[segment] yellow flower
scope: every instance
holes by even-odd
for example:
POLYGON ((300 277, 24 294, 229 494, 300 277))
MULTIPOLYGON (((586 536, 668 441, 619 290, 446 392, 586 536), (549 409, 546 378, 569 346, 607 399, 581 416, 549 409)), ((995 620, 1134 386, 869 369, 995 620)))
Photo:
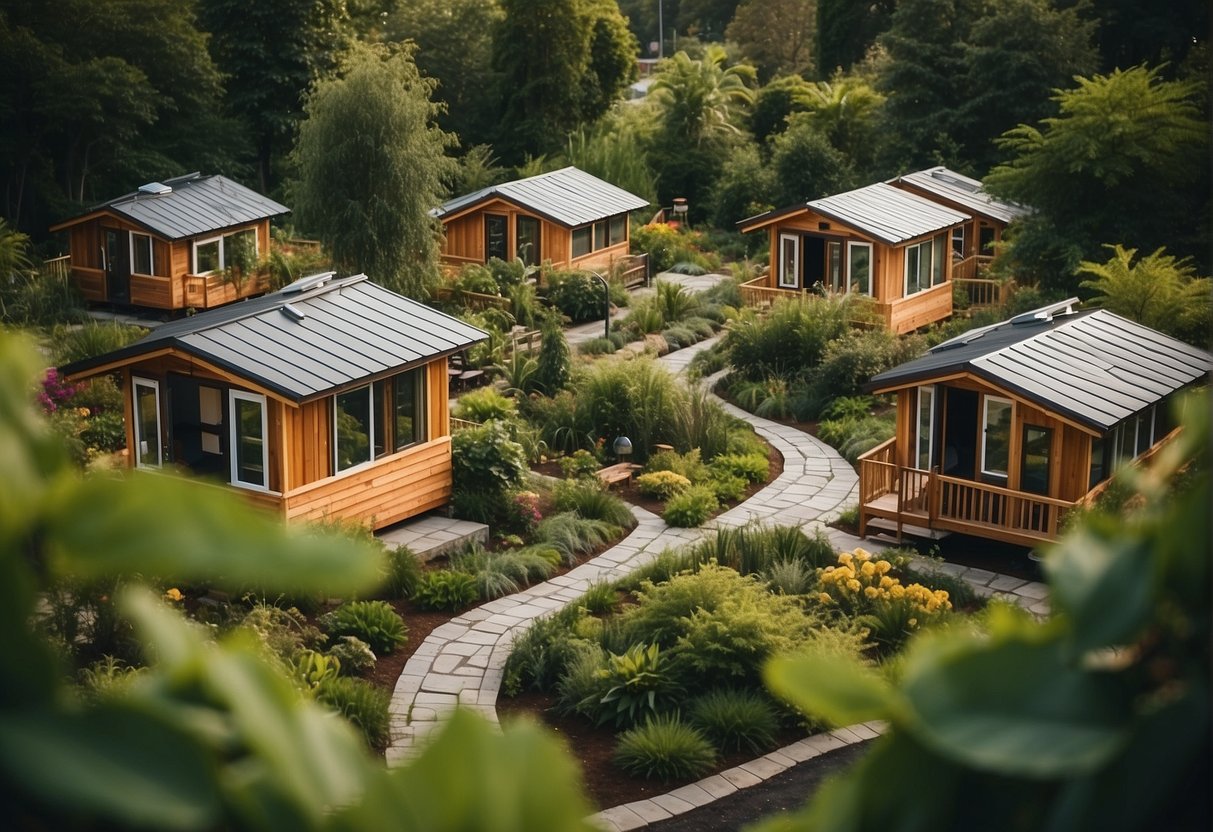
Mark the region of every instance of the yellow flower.
POLYGON ((879 585, 881 589, 887 590, 898 583, 896 580, 887 576, 881 576, 879 585))
POLYGON ((178 602, 182 601, 184 597, 180 590, 174 587, 167 590, 163 596, 167 601, 178 602))
POLYGON ((876 575, 876 565, 870 561, 867 561, 862 564, 860 571, 866 577, 872 577, 876 575))
POLYGON ((852 579, 848 580, 846 585, 848 589, 852 592, 857 593, 862 589, 861 585, 858 580, 852 579))
POLYGON ((856 548, 854 554, 855 558, 862 562, 863 561, 869 561, 871 557, 871 554, 865 550, 861 548, 856 548))
POLYGON ((918 623, 917 618, 911 617, 907 622, 908 626, 913 627, 917 626, 918 623))
POLYGON ((821 592, 818 596, 819 603, 826 604, 832 603, 833 599, 829 594, 825 592, 821 592))
POLYGON ((844 552, 838 555, 838 560, 840 564, 850 565, 854 559, 854 556, 850 553, 844 552))
POLYGON ((869 586, 864 588, 864 594, 867 598, 872 599, 876 598, 880 595, 880 591, 877 587, 869 586))
POLYGON ((892 567, 890 562, 886 560, 881 560, 876 563, 876 568, 879 574, 884 575, 890 571, 892 567))

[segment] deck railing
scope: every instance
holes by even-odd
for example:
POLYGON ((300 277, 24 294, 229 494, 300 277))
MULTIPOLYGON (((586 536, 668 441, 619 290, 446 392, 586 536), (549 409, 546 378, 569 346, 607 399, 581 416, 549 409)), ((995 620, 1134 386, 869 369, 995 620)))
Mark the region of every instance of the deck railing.
POLYGON ((772 279, 769 273, 740 284, 742 304, 760 309, 768 307, 781 297, 793 298, 803 296, 802 291, 795 289, 778 288, 770 286, 772 279))
POLYGON ((972 280, 984 278, 987 271, 994 258, 989 255, 970 255, 970 256, 954 262, 952 268, 952 280, 972 280))
POLYGON ((649 255, 645 253, 622 256, 616 259, 611 265, 612 278, 621 281, 625 288, 631 289, 648 284, 650 278, 649 263, 649 255))
POLYGON ((44 260, 42 270, 45 275, 60 280, 65 280, 69 277, 71 270, 71 254, 55 258, 44 260))
POLYGON ((894 461, 896 439, 892 438, 859 456, 860 470, 860 491, 859 496, 861 504, 865 504, 893 491, 897 485, 897 467, 894 461))

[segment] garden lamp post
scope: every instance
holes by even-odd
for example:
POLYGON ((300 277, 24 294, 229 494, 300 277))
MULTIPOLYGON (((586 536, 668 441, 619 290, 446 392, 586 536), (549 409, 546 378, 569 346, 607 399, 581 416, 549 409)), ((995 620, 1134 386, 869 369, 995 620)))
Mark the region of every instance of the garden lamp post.
POLYGON ((615 454, 618 459, 623 460, 632 454, 633 449, 633 445, 630 439, 626 435, 621 435, 615 439, 612 446, 615 454))

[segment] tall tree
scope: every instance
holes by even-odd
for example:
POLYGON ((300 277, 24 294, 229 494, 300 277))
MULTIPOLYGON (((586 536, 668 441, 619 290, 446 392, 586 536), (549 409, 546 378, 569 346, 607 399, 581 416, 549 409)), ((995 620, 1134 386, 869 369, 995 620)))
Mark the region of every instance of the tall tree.
POLYGON ((455 175, 455 163, 444 153, 454 140, 434 125, 438 107, 432 102, 433 81, 420 75, 407 47, 356 45, 349 53, 337 77, 320 81, 308 97, 293 158, 299 173, 291 191, 298 220, 325 241, 338 265, 347 272, 363 271, 385 286, 412 297, 422 297, 437 276, 440 230, 428 212, 445 197, 442 182, 455 175))
POLYGON ((1090 0, 1098 25, 1097 38, 1104 71, 1147 63, 1154 66, 1168 61, 1177 65, 1186 58, 1194 46, 1208 43, 1210 28, 1210 4, 1205 0, 1168 0, 1162 3, 1155 0, 1090 0))
POLYGON ((261 191, 270 192, 278 181, 274 162, 289 146, 302 115, 303 99, 312 83, 333 70, 352 34, 345 5, 341 0, 198 0, 199 18, 204 29, 212 34, 208 43, 214 61, 227 78, 226 106, 247 128, 254 144, 261 191))
POLYGON ((1013 236, 1007 256, 1012 269, 1021 278, 1070 292, 1076 287, 1075 270, 1080 260, 1094 260, 1104 242, 1118 242, 1132 248, 1152 251, 1164 246, 1182 256, 1192 255, 1203 272, 1208 268, 1209 144, 1206 107, 1207 85, 1194 81, 1163 81, 1157 69, 1139 67, 1078 80, 1078 86, 1055 94, 1059 115, 1044 119, 1040 126, 1021 125, 1005 134, 998 144, 1011 158, 986 176, 985 185, 991 193, 1035 208, 1013 236))
POLYGON ((789 75, 775 78, 757 90, 748 119, 748 126, 755 140, 761 147, 766 145, 768 139, 786 129, 788 117, 795 112, 802 112, 808 109, 812 91, 811 84, 798 75, 789 75))
POLYGON ((679 31, 698 36, 701 40, 712 41, 721 40, 727 26, 734 16, 741 0, 681 0, 677 9, 676 16, 670 19, 675 20, 679 31))
POLYGON ((37 230, 83 203, 110 196, 139 183, 194 167, 211 167, 227 159, 232 127, 218 119, 220 78, 206 51, 204 35, 197 29, 191 6, 170 0, 127 0, 105 3, 71 0, 48 4, 34 0, 7 0, 0 9, 0 173, 3 177, 3 214, 16 225, 37 230))
POLYGON ((790 118, 788 129, 773 139, 771 161, 777 185, 776 204, 782 206, 795 204, 848 190, 856 186, 854 170, 845 155, 834 147, 808 114, 798 114, 790 118))
POLYGON ((744 54, 755 63, 763 79, 779 74, 803 74, 814 65, 813 54, 817 0, 745 0, 737 8, 735 16, 727 29, 727 37, 738 44, 744 54))
POLYGON ((818 0, 817 13, 817 67, 820 78, 830 76, 838 69, 846 71, 862 60, 879 35, 888 29, 897 4, 895 0, 818 0))
POLYGON ((504 17, 495 34, 493 66, 501 73, 501 96, 504 106, 497 145, 507 160, 518 161, 525 155, 537 155, 558 149, 566 136, 577 124, 598 119, 634 78, 637 47, 614 0, 503 0, 504 17))
POLYGON ((385 40, 390 41, 413 40, 417 45, 415 60, 420 71, 439 81, 435 96, 447 105, 438 121, 445 130, 455 133, 465 148, 493 142, 501 112, 499 103, 498 74, 493 68, 493 33, 505 16, 499 0, 411 0, 396 5, 385 26, 385 40))

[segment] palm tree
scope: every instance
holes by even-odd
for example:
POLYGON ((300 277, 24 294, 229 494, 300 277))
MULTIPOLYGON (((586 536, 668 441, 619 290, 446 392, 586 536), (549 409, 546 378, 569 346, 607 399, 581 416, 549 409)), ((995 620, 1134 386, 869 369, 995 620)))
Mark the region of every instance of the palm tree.
POLYGON ((694 61, 684 52, 679 52, 662 66, 650 89, 650 94, 660 104, 665 131, 687 144, 698 146, 720 133, 740 133, 736 121, 739 109, 751 105, 755 96, 752 87, 756 77, 754 68, 746 63, 726 67, 727 52, 719 43, 708 46, 702 59, 694 61))

